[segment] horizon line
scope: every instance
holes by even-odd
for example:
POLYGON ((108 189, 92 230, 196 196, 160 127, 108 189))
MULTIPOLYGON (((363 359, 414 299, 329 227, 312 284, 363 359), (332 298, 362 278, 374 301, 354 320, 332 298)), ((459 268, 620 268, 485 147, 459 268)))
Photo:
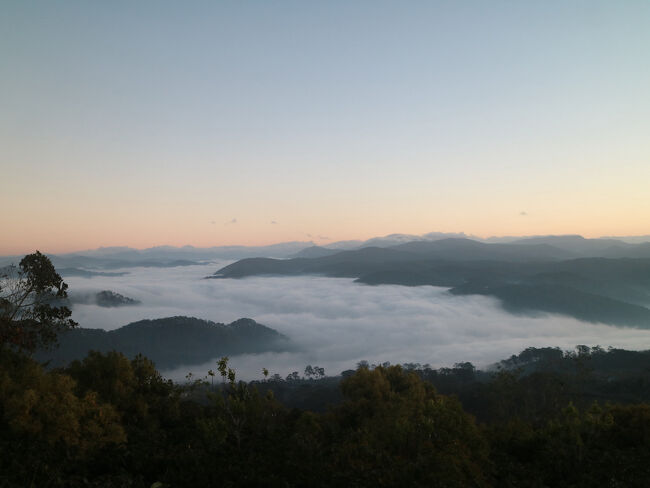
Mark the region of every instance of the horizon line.
MULTIPOLYGON (((650 243, 650 234, 630 235, 604 235, 596 237, 586 237, 581 234, 533 234, 511 235, 493 235, 486 237, 460 232, 444 232, 432 231, 422 234, 393 233, 380 236, 376 236, 365 239, 347 239, 335 241, 327 244, 317 244, 314 240, 302 241, 282 241, 265 244, 250 245, 244 244, 225 244, 200 247, 190 244, 177 245, 161 244, 140 248, 127 245, 118 245, 100 246, 93 248, 78 249, 69 251, 51 252, 45 251, 44 254, 69 254, 80 253, 105 249, 125 249, 137 251, 144 251, 166 247, 176 249, 188 248, 199 249, 226 248, 233 247, 248 248, 269 247, 287 244, 311 244, 318 247, 326 247, 347 242, 357 242, 362 243, 376 239, 384 239, 396 236, 407 236, 421 239, 430 234, 438 234, 443 237, 439 240, 447 238, 456 238, 487 241, 493 239, 517 239, 551 237, 579 237, 587 240, 592 239, 612 239, 647 238, 650 243)), ((15 254, 2 254, 1 257, 20 257, 23 253, 15 254)), ((36 248, 33 252, 39 251, 36 248)))

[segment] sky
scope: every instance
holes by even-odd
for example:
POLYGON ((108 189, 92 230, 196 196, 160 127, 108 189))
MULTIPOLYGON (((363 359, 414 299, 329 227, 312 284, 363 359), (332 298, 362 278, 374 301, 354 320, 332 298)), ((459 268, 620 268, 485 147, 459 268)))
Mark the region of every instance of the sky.
POLYGON ((108 2, 3 0, 0 11, 0 254, 68 251, 105 246, 270 244, 274 242, 315 239, 319 244, 394 233, 459 232, 482 236, 578 233, 587 236, 649 234, 650 211, 650 1, 326 1, 117 1, 108 2))
MULTIPOLYGON (((129 268, 123 277, 66 277, 71 295, 110 290, 141 301, 140 305, 106 309, 95 305, 73 305, 73 317, 82 327, 112 330, 135 321, 175 316, 193 316, 222 323, 229 323, 243 317, 251 318, 284 334, 293 342, 293 352, 231 356, 231 362, 241 379, 261 379, 262 366, 283 376, 293 371, 302 372, 307 364, 323 366, 329 376, 353 368, 362 360, 377 364, 387 361, 400 364, 409 362, 428 363, 435 367, 451 367, 455 362, 470 361, 481 368, 531 347, 559 347, 568 351, 580 344, 643 350, 650 348, 650 330, 619 327, 583 322, 560 315, 514 315, 506 312, 495 298, 480 296, 453 296, 443 288, 427 286, 409 287, 393 285, 371 286, 359 284, 350 279, 313 276, 267 277, 215 280, 201 279, 227 263, 223 262, 204 265, 169 268, 129 268)), ((165 374, 175 380, 182 380, 189 371, 202 376, 215 367, 216 358, 201 365, 188 364, 165 374)))

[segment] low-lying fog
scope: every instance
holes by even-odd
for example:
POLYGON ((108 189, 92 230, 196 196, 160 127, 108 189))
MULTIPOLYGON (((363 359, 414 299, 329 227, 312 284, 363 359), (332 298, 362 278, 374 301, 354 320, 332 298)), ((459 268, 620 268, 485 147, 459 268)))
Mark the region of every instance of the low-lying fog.
MULTIPOLYGON (((141 301, 141 305, 116 308, 104 308, 94 305, 75 305, 72 316, 83 327, 113 329, 137 320, 183 315, 227 323, 242 317, 249 317, 286 335, 298 346, 300 352, 237 356, 230 359, 240 379, 260 379, 262 366, 283 376, 293 371, 303 372, 307 364, 322 366, 330 376, 352 368, 360 361, 401 363, 415 362, 435 367, 450 366, 457 362, 470 361, 481 368, 529 347, 556 346, 569 350, 578 344, 609 346, 636 349, 650 349, 650 331, 586 323, 562 316, 541 315, 536 317, 510 315, 501 309, 497 300, 481 296, 450 296, 444 288, 358 285, 351 280, 320 277, 257 277, 238 280, 202 280, 227 263, 216 264, 170 268, 130 268, 129 274, 117 277, 65 278, 72 292, 110 290, 141 301)), ((216 364, 212 361, 202 365, 191 365, 164 373, 177 381, 190 372, 201 377, 216 364)))

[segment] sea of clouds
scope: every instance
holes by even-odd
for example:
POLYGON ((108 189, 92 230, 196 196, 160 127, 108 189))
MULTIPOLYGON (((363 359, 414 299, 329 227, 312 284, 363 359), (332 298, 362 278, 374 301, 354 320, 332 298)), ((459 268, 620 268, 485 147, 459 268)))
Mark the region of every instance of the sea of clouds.
MULTIPOLYGON (((482 296, 453 296, 443 288, 427 286, 411 287, 389 285, 373 286, 357 284, 353 280, 312 276, 288 277, 256 277, 241 279, 204 279, 228 262, 174 268, 131 268, 126 275, 117 277, 65 278, 72 293, 110 290, 141 301, 141 305, 116 308, 104 308, 94 305, 75 305, 72 316, 83 327, 111 330, 137 320, 183 315, 227 323, 243 317, 249 317, 288 336, 298 346, 294 352, 234 356, 231 361, 241 379, 260 379, 263 366, 284 376, 293 371, 302 372, 307 364, 322 366, 328 375, 355 368, 358 361, 401 363, 414 362, 439 367, 452 365, 457 362, 470 361, 481 368, 530 347, 555 346, 570 350, 577 344, 609 346, 631 349, 650 349, 650 331, 587 323, 557 315, 526 316, 509 314, 501 308, 498 300, 482 296)), ((188 372, 200 377, 216 365, 214 361, 199 365, 189 364, 163 374, 175 380, 183 379, 188 372)))

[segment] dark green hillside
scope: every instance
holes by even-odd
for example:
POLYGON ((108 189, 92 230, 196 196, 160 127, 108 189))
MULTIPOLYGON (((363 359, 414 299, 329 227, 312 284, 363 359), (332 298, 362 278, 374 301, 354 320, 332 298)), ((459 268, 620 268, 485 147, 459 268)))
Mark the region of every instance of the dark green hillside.
POLYGON ((283 351, 291 348, 288 339, 274 330, 258 323, 251 319, 240 319, 227 325, 191 317, 170 317, 156 320, 144 320, 132 323, 112 331, 79 328, 62 333, 59 338, 60 347, 53 351, 41 351, 36 355, 40 361, 51 361, 51 365, 64 365, 73 360, 82 358, 91 350, 105 352, 116 350, 131 358, 139 354, 147 355, 160 369, 169 369, 185 364, 197 364, 208 361, 218 356, 271 351, 283 351))
POLYGON ((414 260, 418 257, 412 254, 383 248, 366 248, 356 251, 343 251, 333 255, 317 258, 299 258, 284 260, 265 258, 249 258, 238 261, 219 270, 213 275, 207 278, 240 278, 259 275, 295 275, 308 274, 344 277, 355 277, 380 267, 387 262, 395 262, 402 263, 414 260))
POLYGON ((462 295, 477 294, 493 296, 501 300, 505 309, 515 313, 544 312, 567 315, 583 321, 650 329, 650 310, 644 307, 624 302, 603 296, 584 292, 558 284, 552 285, 517 284, 494 286, 469 283, 449 290, 452 294, 462 295))

